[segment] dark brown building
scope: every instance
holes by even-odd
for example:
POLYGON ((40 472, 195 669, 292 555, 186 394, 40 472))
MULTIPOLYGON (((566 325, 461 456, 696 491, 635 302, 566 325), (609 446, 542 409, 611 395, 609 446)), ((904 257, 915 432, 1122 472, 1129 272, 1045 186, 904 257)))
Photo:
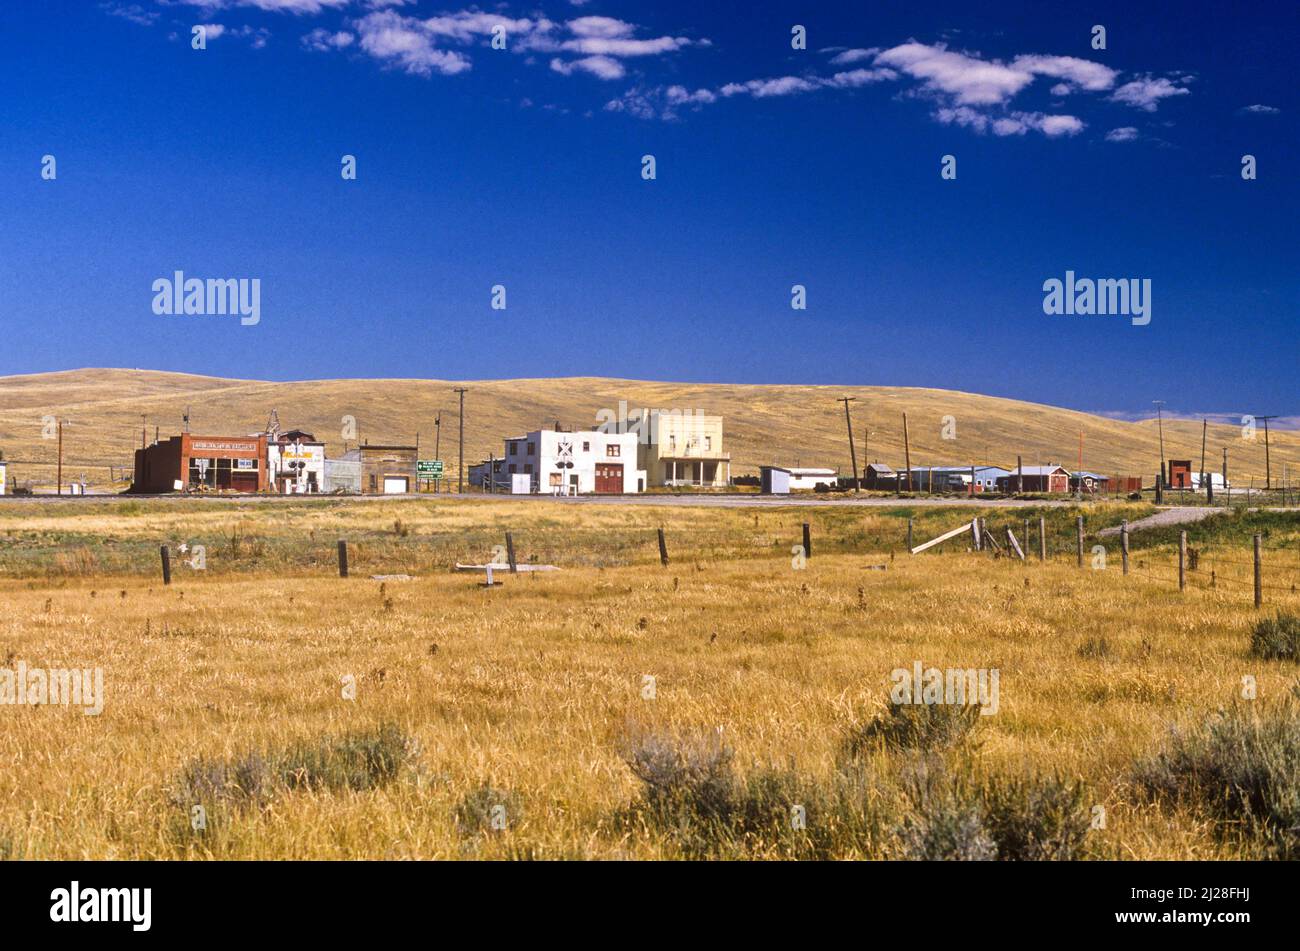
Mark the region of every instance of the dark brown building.
POLYGON ((131 492, 146 494, 207 490, 255 493, 269 489, 266 436, 231 437, 182 434, 135 451, 135 472, 131 492))

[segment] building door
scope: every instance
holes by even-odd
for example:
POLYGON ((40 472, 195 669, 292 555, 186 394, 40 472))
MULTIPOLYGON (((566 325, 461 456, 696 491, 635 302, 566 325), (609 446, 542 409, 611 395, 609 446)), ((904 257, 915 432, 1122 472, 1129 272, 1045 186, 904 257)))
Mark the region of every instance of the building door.
POLYGON ((623 492, 623 464, 598 463, 595 468, 595 492, 599 494, 618 494, 623 492))
POLYGON ((401 477, 385 476, 383 482, 383 494, 406 494, 409 490, 409 479, 406 477, 401 477))

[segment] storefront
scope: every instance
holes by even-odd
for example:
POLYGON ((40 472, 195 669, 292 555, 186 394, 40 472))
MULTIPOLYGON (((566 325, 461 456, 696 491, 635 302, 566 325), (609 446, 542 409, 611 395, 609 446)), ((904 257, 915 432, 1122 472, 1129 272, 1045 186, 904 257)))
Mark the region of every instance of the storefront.
POLYGON ((256 493, 270 489, 266 437, 216 437, 181 434, 135 452, 135 478, 131 492, 153 494, 179 491, 256 493))

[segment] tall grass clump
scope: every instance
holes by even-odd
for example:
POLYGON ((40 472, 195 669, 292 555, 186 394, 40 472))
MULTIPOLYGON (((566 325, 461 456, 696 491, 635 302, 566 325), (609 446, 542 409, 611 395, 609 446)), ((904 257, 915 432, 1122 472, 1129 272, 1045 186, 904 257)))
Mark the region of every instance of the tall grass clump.
POLYGON ((231 814, 251 808, 266 808, 277 795, 302 790, 317 792, 368 791, 387 785, 413 766, 419 750, 416 741, 395 724, 383 724, 375 728, 299 741, 286 747, 246 751, 230 758, 197 757, 187 762, 172 785, 169 796, 182 835, 208 830, 195 828, 191 821, 195 805, 203 808, 205 826, 221 829, 231 814))
POLYGON ((1300 859, 1300 704, 1292 699, 1274 707, 1259 709, 1253 704, 1236 704, 1185 730, 1173 730, 1165 748, 1136 766, 1136 778, 1140 787, 1154 798, 1199 809, 1216 820, 1221 834, 1241 833, 1253 838, 1280 858, 1300 859))
POLYGON ((1266 659, 1300 660, 1300 615, 1279 611, 1275 616, 1261 618, 1252 626, 1250 652, 1254 656, 1266 659))
POLYGON ((980 706, 972 704, 924 704, 890 703, 884 711, 865 723, 851 728, 848 743, 850 753, 856 755, 875 749, 939 752, 959 746, 974 733, 980 720, 980 706))
POLYGON ((734 754, 717 733, 685 738, 650 732, 628 740, 624 755, 630 770, 642 782, 641 798, 615 818, 621 826, 640 826, 672 840, 688 858, 812 858, 873 857, 878 853, 884 825, 871 785, 857 776, 842 774, 825 784, 812 783, 792 769, 756 766, 741 777, 733 767, 734 754))
POLYGON ((1083 857, 1090 824, 1082 784, 1054 776, 978 777, 964 770, 950 772, 933 758, 912 764, 903 786, 908 811, 895 830, 895 857, 914 860, 1003 861, 1075 860, 1083 857))

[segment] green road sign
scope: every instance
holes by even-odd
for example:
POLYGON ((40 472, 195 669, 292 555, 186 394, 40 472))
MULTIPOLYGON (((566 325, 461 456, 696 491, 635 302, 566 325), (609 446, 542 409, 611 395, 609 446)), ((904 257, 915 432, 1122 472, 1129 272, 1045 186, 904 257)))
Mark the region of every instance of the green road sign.
POLYGON ((443 474, 443 460, 417 460, 417 475, 426 478, 440 478, 443 474))

